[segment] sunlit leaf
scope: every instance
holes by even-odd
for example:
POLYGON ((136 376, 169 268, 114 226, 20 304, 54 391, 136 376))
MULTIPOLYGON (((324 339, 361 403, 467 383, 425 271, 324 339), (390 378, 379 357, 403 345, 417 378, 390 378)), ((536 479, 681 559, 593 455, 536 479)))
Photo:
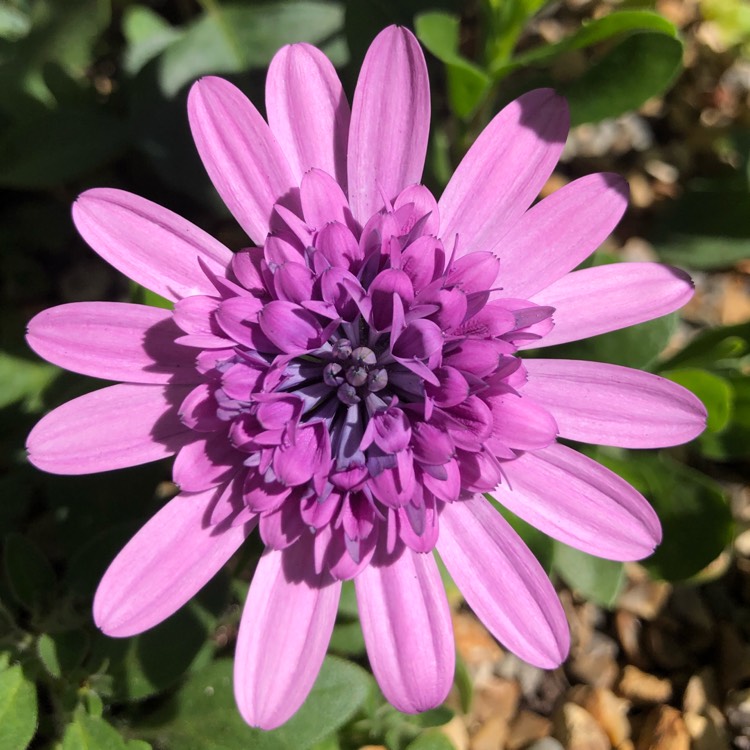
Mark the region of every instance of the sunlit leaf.
POLYGON ((712 432, 719 432, 729 423, 732 411, 734 393, 730 384, 726 379, 702 369, 694 368, 685 368, 676 370, 662 371, 661 375, 685 387, 701 399, 708 412, 707 429, 712 432))
POLYGON ((91 716, 79 708, 75 713, 72 723, 67 726, 64 733, 61 750, 126 750, 125 741, 115 728, 99 717, 91 716))
POLYGON ((49 674, 56 678, 60 678, 81 664, 88 647, 88 638, 85 632, 81 630, 70 630, 62 633, 46 634, 40 635, 37 644, 37 653, 49 674))
POLYGON ((650 98, 665 92, 674 80, 681 67, 683 45, 678 39, 659 33, 638 33, 626 38, 592 65, 584 74, 571 83, 559 86, 559 90, 567 98, 571 111, 571 124, 575 125, 610 118, 638 108, 650 98))
POLYGON ((37 700, 36 689, 32 681, 26 678, 20 665, 15 665, 0 671, 0 746, 5 750, 25 750, 35 734, 37 723, 37 700))
POLYGON ((611 608, 615 603, 625 581, 624 567, 622 563, 595 557, 555 540, 553 556, 553 568, 569 586, 587 599, 604 607, 611 608))
POLYGON ((218 660, 191 676, 181 689, 164 708, 155 712, 143 722, 141 735, 148 737, 152 731, 171 746, 183 750, 244 750, 251 747, 255 750, 306 750, 325 738, 350 718, 367 696, 371 678, 359 666, 328 656, 310 694, 301 708, 288 722, 278 729, 267 732, 251 728, 243 721, 235 707, 232 686, 232 661, 227 659, 218 660))

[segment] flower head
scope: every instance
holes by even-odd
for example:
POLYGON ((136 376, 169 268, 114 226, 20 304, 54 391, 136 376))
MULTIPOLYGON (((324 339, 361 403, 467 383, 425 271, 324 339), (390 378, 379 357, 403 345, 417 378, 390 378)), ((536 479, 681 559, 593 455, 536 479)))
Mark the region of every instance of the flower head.
POLYGON ((234 253, 189 222, 143 198, 110 188, 87 191, 72 211, 78 231, 97 252, 134 280, 175 302, 173 311, 120 303, 74 303, 42 312, 29 325, 29 343, 40 355, 73 371, 124 382, 78 398, 47 415, 28 437, 30 460, 43 470, 71 474, 109 470, 175 455, 174 480, 181 491, 140 530, 111 564, 96 593, 93 616, 105 634, 128 637, 160 622, 188 600, 230 557, 256 525, 266 548, 251 584, 237 641, 235 693, 246 721, 269 729, 285 721, 303 702, 321 665, 334 622, 342 579, 354 579, 369 660, 385 696, 402 711, 421 711, 443 701, 453 680, 454 648, 448 606, 432 551, 436 548, 468 602, 500 642, 534 665, 556 667, 568 653, 568 632, 561 606, 540 565, 482 494, 490 492, 509 509, 556 539, 604 557, 626 561, 648 555, 661 538, 658 519, 643 497, 624 481, 588 458, 556 442, 557 438, 628 447, 657 447, 690 440, 703 429, 704 409, 686 390, 655 376, 608 364, 520 357, 522 351, 587 337, 663 315, 683 305, 693 291, 685 274, 659 264, 631 263, 573 271, 613 229, 626 207, 627 186, 615 175, 597 174, 577 180, 529 208, 558 160, 568 129, 566 103, 551 90, 535 90, 502 109, 466 155, 439 201, 420 183, 429 130, 429 90, 424 57, 410 32, 392 26, 377 37, 364 60, 351 112, 330 62, 310 45, 291 45, 275 55, 267 79, 268 124, 238 89, 222 79, 204 78, 189 93, 189 118, 196 144, 216 189, 255 245, 234 253))

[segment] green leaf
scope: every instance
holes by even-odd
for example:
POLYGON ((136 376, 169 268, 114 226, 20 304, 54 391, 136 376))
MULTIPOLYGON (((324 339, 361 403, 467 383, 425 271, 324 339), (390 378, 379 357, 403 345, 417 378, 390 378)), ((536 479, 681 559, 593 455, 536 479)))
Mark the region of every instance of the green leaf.
POLYGON ((45 668, 52 677, 59 678, 67 674, 80 665, 86 653, 88 646, 88 638, 85 632, 81 630, 73 630, 60 633, 40 635, 37 641, 37 652, 45 668))
POLYGON ((20 665, 14 665, 0 673, 0 746, 5 750, 25 750, 35 734, 37 723, 37 696, 34 684, 24 676, 23 671, 20 665))
POLYGON ((146 6, 132 5, 125 9, 122 22, 122 30, 128 45, 125 53, 124 66, 129 73, 135 74, 152 59, 161 53, 164 49, 181 36, 181 31, 171 25, 158 14, 146 6))
POLYGON ((654 245, 662 260, 675 264, 703 270, 711 270, 730 267, 737 262, 750 256, 750 227, 746 218, 750 213, 750 194, 746 185, 734 186, 725 181, 701 186, 694 186, 684 193, 661 222, 654 245))
POLYGON ((708 414, 707 429, 712 432, 718 432, 725 428, 729 422, 731 417, 734 393, 732 386, 726 379, 702 369, 694 368, 685 368, 676 370, 661 371, 661 375, 685 387, 697 396, 706 407, 708 414))
POLYGON ((31 19, 29 15, 20 8, 4 3, 0 7, 0 38, 12 41, 20 39, 27 35, 31 29, 31 19))
POLYGON ((492 72, 498 75, 504 75, 520 67, 549 62, 562 53, 585 48, 622 34, 647 31, 659 33, 676 38, 677 32, 675 26, 662 16, 654 12, 642 10, 626 10, 611 13, 601 18, 584 22, 580 30, 559 42, 540 46, 516 56, 507 64, 492 72))
POLYGON ((59 374, 60 370, 55 366, 18 357, 5 352, 0 351, 0 409, 19 401, 24 401, 26 406, 31 412, 41 408, 41 397, 46 388, 52 383, 59 374))
POLYGON ((161 624, 134 638, 126 639, 112 639, 102 635, 95 644, 91 662, 96 665, 109 662, 108 674, 113 679, 111 699, 121 702, 138 701, 162 692, 172 685, 196 663, 205 648, 214 649, 208 638, 208 629, 215 622, 210 613, 216 610, 222 610, 227 602, 229 582, 227 576, 219 574, 200 593, 197 597, 161 624))
POLYGON ((470 713, 473 697, 473 679, 464 660, 458 652, 456 654, 456 665, 454 681, 459 697, 461 711, 465 714, 470 713))
POLYGON ((0 186, 25 189, 51 187, 80 177, 108 163, 121 153, 126 144, 126 129, 123 122, 103 110, 90 107, 60 107, 30 121, 21 121, 6 129, 0 140, 0 186))
POLYGON ((554 540, 553 568, 571 588, 577 591, 587 599, 606 608, 611 608, 615 603, 625 581, 624 567, 622 563, 596 557, 554 540))
POLYGON ((719 327, 702 331, 680 351, 670 357, 660 364, 660 369, 666 370, 685 367, 697 367, 715 369, 733 369, 741 367, 741 357, 750 351, 750 322, 736 325, 719 327))
MULTIPOLYGON (((165 95, 172 96, 188 83, 207 73, 234 73, 266 67, 276 51, 285 44, 303 41, 317 43, 328 41, 342 30, 344 17, 342 4, 307 0, 281 0, 280 2, 251 4, 206 2, 207 12, 185 30, 184 35, 165 50, 160 60, 159 78, 165 95)), ((335 62, 343 62, 340 48, 322 46, 324 51, 337 53, 335 62)))
POLYGON ((701 436, 700 441, 703 454, 708 457, 720 461, 746 460, 750 453, 750 376, 741 374, 734 374, 726 377, 733 390, 733 409, 732 420, 726 428, 717 434, 705 433, 701 436))
POLYGON ((4 562, 7 581, 12 593, 19 603, 32 611, 39 611, 48 604, 56 585, 56 577, 52 566, 37 546, 26 537, 17 533, 12 533, 5 536, 4 562))
POLYGON ((455 750, 455 747, 445 734, 435 730, 431 730, 423 733, 415 740, 408 745, 406 750, 455 750))
POLYGON ((659 33, 638 33, 626 38, 591 67, 579 78, 573 82, 559 87, 561 93, 567 98, 571 111, 571 125, 598 121, 619 115, 638 108, 651 97, 661 94, 671 85, 681 67, 683 45, 679 40, 659 33))
MULTIPOLYGON (((54 98, 44 79, 44 70, 47 65, 57 64, 73 77, 80 80, 84 78, 88 67, 92 61, 94 44, 109 23, 110 11, 108 0, 37 0, 34 4, 33 25, 28 34, 18 41, 0 45, 0 57, 4 58, 4 63, 0 68, 0 109, 16 120, 23 119, 24 110, 17 107, 23 96, 30 96, 49 105, 54 104, 54 98)), ((35 143, 29 138, 28 143, 35 143)))
POLYGON ((100 717, 90 716, 80 709, 74 713, 73 722, 66 727, 63 738, 61 750, 126 750, 125 740, 113 727, 100 717))
POLYGON ((340 655, 354 657, 363 655, 366 651, 364 639, 359 621, 354 622, 342 623, 335 625, 332 634, 329 647, 332 652, 340 655))
POLYGON ((719 485, 707 476, 672 459, 663 453, 626 452, 627 458, 615 458, 601 451, 596 458, 644 492, 656 511, 662 524, 663 539, 653 555, 642 562, 653 576, 672 581, 685 580, 697 574, 717 557, 732 540, 734 525, 727 501, 719 485))
POLYGON ((642 369, 651 365, 665 348, 676 328, 678 320, 677 314, 674 313, 633 326, 586 339, 544 349, 544 357, 583 359, 622 365, 642 369))
POLYGON ((465 119, 471 116, 489 92, 492 81, 485 71, 459 54, 460 19, 452 14, 434 11, 420 14, 414 20, 416 34, 425 47, 446 66, 449 102, 454 113, 458 116, 465 119))
POLYGON ((267 732, 251 728, 244 722, 235 707, 232 686, 232 661, 227 659, 218 660, 191 676, 181 689, 168 704, 148 717, 141 733, 147 736, 151 730, 170 746, 182 750, 244 750, 251 747, 255 750, 306 750, 324 739, 348 720, 366 699, 371 679, 366 672, 354 664, 332 657, 327 657, 310 695, 296 714, 280 728, 267 732))

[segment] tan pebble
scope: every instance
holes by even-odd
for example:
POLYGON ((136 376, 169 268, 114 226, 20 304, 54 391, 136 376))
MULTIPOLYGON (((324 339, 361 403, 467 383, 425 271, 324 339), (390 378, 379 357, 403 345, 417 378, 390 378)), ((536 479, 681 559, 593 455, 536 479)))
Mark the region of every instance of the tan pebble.
POLYGON ((618 684, 618 691, 622 696, 640 704, 657 703, 664 703, 672 697, 672 686, 669 680, 660 678, 644 672, 632 665, 627 665, 624 669, 618 684))
POLYGON ((521 694, 520 685, 514 680, 499 678, 493 676, 486 682, 476 685, 474 692, 472 704, 471 719, 482 723, 495 716, 508 720, 512 719, 517 712, 521 694))
POLYGON ((727 623, 721 623, 719 627, 719 655, 720 671, 722 687, 726 690, 734 689, 743 685, 750 677, 750 646, 743 639, 738 630, 734 625, 727 623))
POLYGON ((472 615, 465 613, 456 613, 453 618, 454 635, 457 649, 459 653, 468 667, 476 667, 497 662, 503 658, 503 651, 494 639, 479 621, 472 615))
POLYGON ((687 730, 691 738, 691 750, 730 750, 730 740, 725 727, 722 723, 717 723, 712 717, 691 713, 684 713, 684 719, 687 730))
POLYGON ((573 703, 564 703, 555 713, 553 717, 553 736, 562 742, 567 750, 611 750, 611 744, 605 732, 597 723, 593 716, 583 708, 573 703))
POLYGON ((611 687, 616 680, 619 670, 617 662, 618 647, 614 639, 595 630, 591 635, 587 648, 574 650, 568 663, 571 673, 582 682, 595 686, 604 687, 611 687))
POLYGON ((652 620, 659 614, 667 600, 672 589, 671 584, 661 581, 643 580, 632 585, 621 594, 617 602, 618 608, 625 610, 645 620, 652 620))
POLYGON ((697 673, 691 676, 686 686, 683 696, 683 710, 686 712, 697 713, 699 714, 704 712, 710 704, 718 704, 720 700, 715 673, 712 667, 705 667, 697 673))
POLYGON ((506 745, 507 750, 519 750, 530 743, 543 738, 549 735, 552 729, 552 722, 548 719, 536 713, 526 709, 522 709, 516 718, 511 724, 508 739, 506 745))
POLYGON ((745 557, 750 557, 750 529, 747 529, 735 537, 734 542, 734 548, 738 555, 745 557))
POLYGON ((637 750, 690 750, 690 737, 681 714, 678 710, 671 707, 662 705, 654 708, 647 718, 638 739, 637 750))
POLYGON ((617 696, 609 690, 604 688, 594 688, 589 691, 581 705, 590 713, 607 734, 611 743, 617 747, 630 738, 630 724, 628 720, 628 713, 630 706, 630 701, 617 696))
POLYGON ((507 721, 499 717, 492 717, 483 724, 471 738, 469 746, 472 750, 504 750, 509 732, 509 727, 507 721))
POLYGON ((469 735, 465 723, 461 717, 456 715, 448 722, 437 730, 444 734, 457 750, 469 750, 469 735))
POLYGON ((615 612, 614 621, 617 637, 623 652, 627 658, 628 663, 633 663, 642 668, 648 668, 649 662, 647 655, 643 651, 641 645, 642 622, 638 617, 631 613, 624 610, 619 610, 615 612))

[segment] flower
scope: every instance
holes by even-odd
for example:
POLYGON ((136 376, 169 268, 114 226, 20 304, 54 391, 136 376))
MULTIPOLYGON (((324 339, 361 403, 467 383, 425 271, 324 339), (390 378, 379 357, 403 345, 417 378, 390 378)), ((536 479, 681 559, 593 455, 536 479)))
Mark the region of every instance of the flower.
POLYGON ((574 181, 530 207, 560 156, 569 126, 565 101, 550 90, 531 91, 503 109, 473 144, 438 202, 420 182, 428 140, 429 88, 424 57, 412 33, 392 26, 376 37, 365 59, 350 111, 335 71, 323 54, 305 43, 284 47, 272 60, 267 79, 268 125, 238 89, 220 78, 203 78, 190 91, 188 110, 194 140, 217 191, 256 246, 234 253, 191 223, 143 198, 116 189, 89 189, 75 203, 72 216, 82 237, 105 259, 135 281, 174 302, 174 311, 123 303, 70 303, 40 313, 29 324, 28 341, 39 355, 72 371, 123 382, 77 398, 42 418, 27 440, 30 459, 40 469, 65 474, 99 472, 175 456, 174 480, 181 490, 125 546, 104 575, 94 599, 94 621, 109 636, 131 636, 158 624, 186 602, 222 567, 256 526, 266 547, 250 587, 236 646, 235 695, 245 721, 264 728, 279 726, 297 710, 315 681, 333 628, 342 580, 354 579, 365 642, 374 674, 387 698, 402 711, 417 712, 442 703, 453 681, 454 649, 449 609, 432 549, 436 549, 471 607, 500 642, 530 663, 551 669, 565 659, 570 639, 562 608, 542 568, 483 493, 558 540, 603 557, 628 561, 648 555, 661 538, 658 518, 643 497, 617 476, 556 438, 641 449, 676 444, 694 438, 704 427, 705 409, 687 390, 654 375, 596 362, 518 357, 522 351, 588 337, 658 317, 683 305, 692 294, 691 280, 678 270, 654 263, 617 264, 573 271, 612 231, 627 205, 627 186, 619 176, 598 173, 574 181))

